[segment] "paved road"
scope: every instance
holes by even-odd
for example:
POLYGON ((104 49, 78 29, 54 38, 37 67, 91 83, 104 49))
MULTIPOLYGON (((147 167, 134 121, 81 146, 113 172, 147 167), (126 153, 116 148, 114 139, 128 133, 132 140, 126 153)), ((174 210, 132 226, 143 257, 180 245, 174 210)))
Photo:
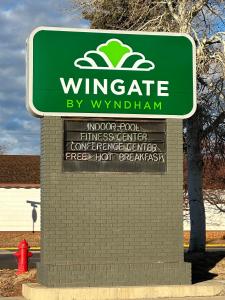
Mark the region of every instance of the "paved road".
MULTIPOLYGON (((0 250, 0 269, 6 268, 11 269, 16 269, 17 267, 17 261, 15 256, 13 256, 13 253, 15 253, 15 251, 6 251, 0 250)), ((29 267, 36 267, 36 263, 40 261, 40 252, 38 251, 32 251, 33 255, 29 260, 29 267)), ((225 254, 225 249, 223 248, 210 248, 206 250, 208 251, 206 252, 224 252, 224 256, 225 254)), ((188 249, 185 249, 185 253, 187 250, 188 249)), ((223 299, 225 300, 225 298, 223 299)))
MULTIPOLYGON (((17 269, 17 260, 15 256, 12 254, 15 252, 4 251, 0 251, 0 269, 6 269, 4 268, 11 269, 17 269)), ((36 267, 36 263, 40 261, 40 252, 33 252, 33 256, 29 259, 29 267, 36 267)))

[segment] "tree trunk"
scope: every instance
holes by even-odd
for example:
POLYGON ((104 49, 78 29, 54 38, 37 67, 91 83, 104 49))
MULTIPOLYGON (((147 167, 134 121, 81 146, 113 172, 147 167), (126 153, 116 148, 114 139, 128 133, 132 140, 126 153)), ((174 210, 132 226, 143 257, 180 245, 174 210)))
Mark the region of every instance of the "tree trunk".
POLYGON ((190 213, 190 222, 191 226, 190 241, 189 252, 205 252, 206 229, 205 222, 205 212, 203 200, 202 185, 202 175, 203 163, 200 146, 201 139, 202 126, 200 120, 201 120, 200 115, 199 108, 192 117, 187 120, 187 143, 188 183, 188 193, 190 213))

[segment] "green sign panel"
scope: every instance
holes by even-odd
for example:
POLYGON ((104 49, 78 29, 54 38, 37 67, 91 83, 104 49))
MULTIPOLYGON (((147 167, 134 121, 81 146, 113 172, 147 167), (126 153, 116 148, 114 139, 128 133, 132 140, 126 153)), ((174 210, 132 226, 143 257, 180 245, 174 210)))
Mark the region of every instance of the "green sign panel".
POLYGON ((109 31, 83 30, 75 29, 40 27, 33 31, 28 40, 27 77, 28 81, 27 102, 29 110, 37 116, 71 116, 147 118, 189 118, 196 110, 195 72, 195 48, 193 40, 188 35, 182 34, 109 31))

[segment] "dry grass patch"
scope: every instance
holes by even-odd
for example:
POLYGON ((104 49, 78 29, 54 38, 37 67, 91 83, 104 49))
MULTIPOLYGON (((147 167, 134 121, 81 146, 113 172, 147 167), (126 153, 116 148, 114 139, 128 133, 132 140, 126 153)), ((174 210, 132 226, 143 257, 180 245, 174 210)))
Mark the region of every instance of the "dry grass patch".
POLYGON ((39 247, 40 245, 40 232, 33 232, 35 233, 29 232, 0 232, 0 248, 6 248, 13 247, 17 247, 20 241, 24 239, 27 241, 30 247, 39 247))

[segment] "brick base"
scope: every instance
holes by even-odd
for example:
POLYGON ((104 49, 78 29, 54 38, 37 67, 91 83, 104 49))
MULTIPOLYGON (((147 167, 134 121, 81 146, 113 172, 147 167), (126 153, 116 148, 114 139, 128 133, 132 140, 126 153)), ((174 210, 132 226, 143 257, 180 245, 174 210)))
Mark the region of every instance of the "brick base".
POLYGON ((38 266, 39 283, 49 287, 82 287, 86 286, 95 287, 118 286, 127 286, 156 285, 191 284, 190 280, 191 264, 182 262, 180 263, 172 262, 170 263, 164 263, 122 264, 80 265, 44 265, 38 266))

